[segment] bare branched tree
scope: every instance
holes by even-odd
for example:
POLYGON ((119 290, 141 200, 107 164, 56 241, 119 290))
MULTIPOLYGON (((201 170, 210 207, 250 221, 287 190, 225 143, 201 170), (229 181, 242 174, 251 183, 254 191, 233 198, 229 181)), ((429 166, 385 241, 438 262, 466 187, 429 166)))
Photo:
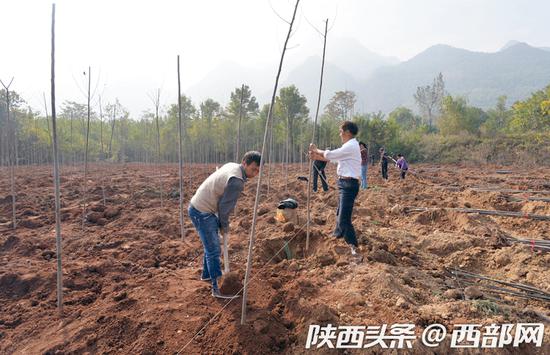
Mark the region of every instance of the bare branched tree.
POLYGON ((445 95, 445 86, 442 73, 439 73, 437 77, 434 80, 432 85, 423 86, 417 87, 417 91, 414 95, 414 98, 423 116, 426 123, 431 127, 433 126, 435 119, 440 112, 442 101, 445 95))

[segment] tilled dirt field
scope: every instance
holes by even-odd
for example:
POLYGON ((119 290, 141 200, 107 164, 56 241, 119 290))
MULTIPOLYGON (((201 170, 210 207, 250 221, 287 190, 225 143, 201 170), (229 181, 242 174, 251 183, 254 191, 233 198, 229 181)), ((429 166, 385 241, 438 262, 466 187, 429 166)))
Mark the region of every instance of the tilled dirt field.
MULTIPOLYGON (((271 172, 269 189, 264 175, 259 213, 252 276, 249 289, 247 325, 240 326, 242 298, 229 302, 212 298, 209 284, 199 280, 203 253, 200 241, 185 212, 185 238, 181 241, 178 211, 178 174, 176 165, 161 167, 164 200, 161 208, 158 172, 154 166, 133 165, 93 166, 88 183, 88 220, 82 224, 83 194, 82 168, 67 167, 62 170, 62 211, 64 318, 60 319, 56 306, 56 271, 55 226, 52 177, 50 167, 19 167, 17 183, 18 229, 10 230, 11 200, 8 169, 0 170, 0 353, 39 354, 75 353, 126 354, 259 353, 304 353, 309 324, 358 325, 413 323, 418 334, 429 324, 440 323, 450 329, 456 324, 545 323, 550 315, 550 302, 488 291, 479 281, 456 278, 450 271, 456 268, 496 279, 529 285, 550 293, 550 255, 528 245, 507 243, 507 237, 550 240, 550 221, 470 214, 441 207, 509 211, 550 216, 550 202, 533 200, 529 197, 550 198, 550 169, 542 167, 528 171, 517 168, 419 165, 402 182, 392 170, 389 183, 379 179, 377 167, 369 167, 369 189, 359 193, 353 214, 360 245, 361 263, 351 257, 344 240, 332 238, 338 194, 335 190, 313 194, 310 250, 305 251, 306 182, 296 179, 308 173, 295 164, 287 178, 279 164, 271 172), (298 224, 284 224, 274 219, 278 200, 293 196, 299 203, 298 224), (525 194, 484 191, 498 188, 528 190, 525 194), (428 207, 427 211, 411 212, 406 207, 428 207), (107 204, 102 204, 102 182, 107 204)), ((225 279, 223 288, 239 290, 244 273, 257 179, 249 180, 232 219, 229 251, 232 273, 225 279)), ((214 166, 192 166, 185 182, 185 203, 214 166)), ((550 323, 546 323, 543 347, 524 346, 490 350, 494 353, 550 353, 550 323)), ((426 348, 416 340, 410 353, 451 353, 448 342, 436 350, 426 348)), ((334 167, 329 168, 329 183, 335 187, 334 167)), ((480 349, 457 349, 455 353, 478 353, 480 349)), ((363 350, 381 354, 381 348, 363 350)), ((325 347, 317 352, 332 352, 325 347)))

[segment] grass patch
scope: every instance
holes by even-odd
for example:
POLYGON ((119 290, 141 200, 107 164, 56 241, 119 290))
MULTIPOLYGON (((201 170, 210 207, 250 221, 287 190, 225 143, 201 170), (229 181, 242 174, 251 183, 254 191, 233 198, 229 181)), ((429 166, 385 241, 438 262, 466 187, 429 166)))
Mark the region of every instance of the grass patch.
POLYGON ((489 300, 476 300, 473 304, 476 311, 485 315, 494 315, 502 313, 502 311, 500 307, 494 302, 489 300))

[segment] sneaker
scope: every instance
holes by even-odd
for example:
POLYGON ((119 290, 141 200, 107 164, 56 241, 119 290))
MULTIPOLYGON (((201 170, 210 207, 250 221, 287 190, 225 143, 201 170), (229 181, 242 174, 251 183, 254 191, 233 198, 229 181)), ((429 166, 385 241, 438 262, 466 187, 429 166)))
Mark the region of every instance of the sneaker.
POLYGON ((357 247, 353 246, 351 246, 351 254, 352 256, 356 256, 358 255, 357 251, 357 247))
POLYGON ((212 296, 217 298, 224 299, 232 299, 240 297, 240 295, 225 295, 220 293, 219 289, 212 289, 212 296))
POLYGON ((209 281, 207 282, 211 281, 211 278, 210 277, 206 278, 201 277, 200 280, 203 281, 209 281))

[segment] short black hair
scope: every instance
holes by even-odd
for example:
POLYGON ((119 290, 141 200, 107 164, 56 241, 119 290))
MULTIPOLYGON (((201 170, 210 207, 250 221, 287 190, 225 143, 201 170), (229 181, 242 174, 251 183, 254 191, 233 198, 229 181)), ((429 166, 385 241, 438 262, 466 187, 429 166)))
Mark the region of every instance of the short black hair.
POLYGON ((243 162, 248 165, 249 165, 254 162, 259 166, 261 162, 261 153, 257 151, 250 151, 245 153, 242 159, 242 163, 243 162))
POLYGON ((366 149, 367 147, 366 143, 365 143, 361 141, 360 140, 359 145, 360 145, 364 146, 366 149))
POLYGON ((351 121, 343 121, 340 126, 340 127, 343 131, 347 131, 351 133, 354 136, 356 136, 358 132, 358 125, 351 121))
POLYGON ((396 156, 401 157, 402 157, 404 156, 400 153, 396 156))

